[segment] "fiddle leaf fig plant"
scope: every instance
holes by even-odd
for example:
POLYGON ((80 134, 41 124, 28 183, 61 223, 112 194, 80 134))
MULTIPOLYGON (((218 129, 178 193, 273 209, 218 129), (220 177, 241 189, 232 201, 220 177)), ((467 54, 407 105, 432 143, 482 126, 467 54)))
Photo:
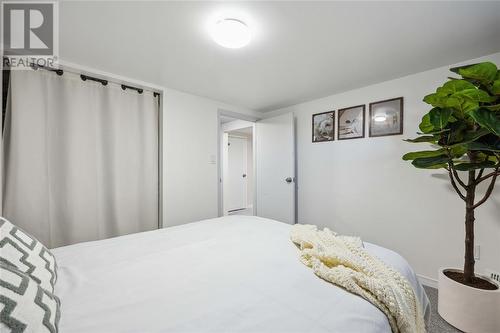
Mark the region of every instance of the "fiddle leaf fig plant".
POLYGON ((500 72, 495 64, 490 62, 484 62, 450 69, 460 77, 452 77, 434 92, 424 97, 424 102, 431 105, 432 109, 424 115, 420 124, 417 138, 405 140, 414 143, 428 143, 433 149, 406 153, 402 159, 410 161, 414 167, 426 169, 446 169, 452 186, 458 195, 465 203, 465 259, 462 283, 474 286, 475 282, 474 264, 474 226, 475 222, 474 211, 490 197, 500 172, 500 72), (480 198, 476 198, 476 189, 482 182, 489 182, 485 194, 480 198))

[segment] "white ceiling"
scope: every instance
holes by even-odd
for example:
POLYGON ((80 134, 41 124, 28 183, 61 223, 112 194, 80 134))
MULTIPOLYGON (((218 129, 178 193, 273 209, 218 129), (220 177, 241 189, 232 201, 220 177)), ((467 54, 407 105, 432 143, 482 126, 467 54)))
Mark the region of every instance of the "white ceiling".
POLYGON ((500 51, 500 2, 259 2, 146 2, 142 1, 116 2, 70 2, 60 4, 60 53, 64 60, 260 111, 267 111, 309 100, 500 51), (206 29, 207 23, 213 15, 224 10, 238 11, 249 17, 256 34, 249 46, 241 49, 224 49, 212 41, 206 29))
POLYGON ((221 115, 220 118, 220 123, 223 124, 233 121, 238 120, 238 119, 230 117, 224 116, 221 115))

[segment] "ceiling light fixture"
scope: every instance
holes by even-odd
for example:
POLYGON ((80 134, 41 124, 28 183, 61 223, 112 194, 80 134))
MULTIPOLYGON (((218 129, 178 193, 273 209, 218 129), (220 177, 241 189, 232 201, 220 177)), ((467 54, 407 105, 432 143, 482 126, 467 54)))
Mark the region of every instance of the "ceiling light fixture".
POLYGON ((251 37, 251 33, 249 28, 247 24, 241 20, 235 18, 227 17, 228 18, 219 19, 214 25, 211 32, 212 37, 215 42, 220 45, 224 47, 233 49, 240 48, 245 46, 250 43, 251 37))

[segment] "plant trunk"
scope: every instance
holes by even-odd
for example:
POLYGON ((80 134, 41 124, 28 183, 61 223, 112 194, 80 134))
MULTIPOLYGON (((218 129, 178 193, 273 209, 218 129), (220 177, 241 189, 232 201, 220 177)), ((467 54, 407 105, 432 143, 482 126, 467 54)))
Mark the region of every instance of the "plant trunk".
POLYGON ((465 251, 464 274, 464 282, 469 283, 473 283, 475 262, 474 257, 474 224, 475 218, 473 205, 474 207, 476 185, 475 182, 475 171, 471 170, 469 173, 468 186, 466 194, 466 204, 465 227, 465 251))

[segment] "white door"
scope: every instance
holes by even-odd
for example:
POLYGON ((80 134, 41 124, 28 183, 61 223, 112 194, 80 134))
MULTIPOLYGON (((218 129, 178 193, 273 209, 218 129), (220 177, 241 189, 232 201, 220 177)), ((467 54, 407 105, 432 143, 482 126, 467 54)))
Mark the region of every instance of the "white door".
POLYGON ((227 177, 228 184, 227 185, 227 193, 223 195, 227 196, 227 211, 242 209, 247 208, 247 139, 243 138, 229 136, 228 141, 228 163, 227 168, 228 172, 227 177))
POLYGON ((291 224, 295 223, 295 195, 296 191, 295 178, 295 131, 293 114, 290 113, 276 117, 261 120, 256 123, 256 174, 257 184, 256 190, 257 196, 256 215, 262 217, 268 218, 291 224))

